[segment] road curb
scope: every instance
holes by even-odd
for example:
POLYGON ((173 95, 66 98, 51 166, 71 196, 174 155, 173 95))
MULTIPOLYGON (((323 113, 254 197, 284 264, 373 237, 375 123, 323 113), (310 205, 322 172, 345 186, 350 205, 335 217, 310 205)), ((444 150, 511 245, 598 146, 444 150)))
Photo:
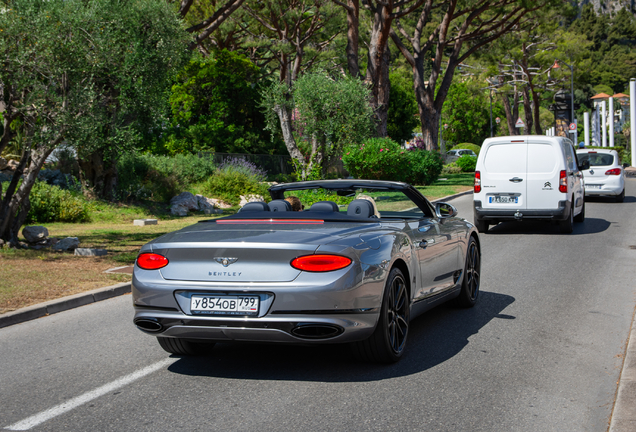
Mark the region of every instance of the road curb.
POLYGON ((630 334, 619 382, 618 389, 610 424, 609 432, 615 432, 636 431, 636 347, 635 316, 633 314, 630 334))
POLYGON ((125 282, 100 288, 85 292, 38 304, 20 309, 0 315, 0 328, 24 322, 89 304, 129 293, 131 292, 131 282, 125 282))
POLYGON ((439 202, 443 202, 449 200, 462 196, 474 193, 472 189, 466 191, 451 195, 444 197, 431 201, 433 203, 439 202))

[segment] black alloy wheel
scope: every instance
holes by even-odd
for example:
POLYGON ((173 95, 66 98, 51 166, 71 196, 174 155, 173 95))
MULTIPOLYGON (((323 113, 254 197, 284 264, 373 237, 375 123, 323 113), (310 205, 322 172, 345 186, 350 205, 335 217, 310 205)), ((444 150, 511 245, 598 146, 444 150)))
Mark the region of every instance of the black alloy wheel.
POLYGON ((397 268, 393 268, 388 277, 379 318, 375 331, 369 339, 351 344, 355 356, 365 361, 381 363, 393 363, 398 361, 402 356, 405 350, 408 335, 410 315, 410 303, 406 281, 401 271, 397 268))
POLYGON ((472 307, 476 304, 479 295, 480 285, 480 277, 481 255, 475 239, 471 237, 468 244, 466 258, 463 281, 459 296, 457 297, 456 302, 458 306, 467 308, 472 307))

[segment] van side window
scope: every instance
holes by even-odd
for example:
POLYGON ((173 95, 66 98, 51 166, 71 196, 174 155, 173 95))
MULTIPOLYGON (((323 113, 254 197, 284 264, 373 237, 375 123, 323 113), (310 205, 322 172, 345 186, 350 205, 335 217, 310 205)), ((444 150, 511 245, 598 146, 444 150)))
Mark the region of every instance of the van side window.
POLYGON ((567 142, 561 142, 568 170, 572 171, 576 171, 578 170, 576 162, 576 157, 573 150, 572 146, 567 142))

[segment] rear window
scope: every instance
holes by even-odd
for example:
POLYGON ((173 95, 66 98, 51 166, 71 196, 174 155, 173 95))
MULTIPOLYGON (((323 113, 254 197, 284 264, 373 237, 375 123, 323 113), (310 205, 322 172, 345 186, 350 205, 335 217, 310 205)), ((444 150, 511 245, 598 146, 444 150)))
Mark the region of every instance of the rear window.
POLYGON ((486 156, 484 160, 484 166, 487 171, 494 174, 503 173, 526 173, 526 143, 519 144, 496 144, 492 145, 488 148, 486 156))
POLYGON ((581 163, 589 160, 590 166, 608 166, 614 164, 614 157, 612 154, 598 153, 580 153, 576 156, 578 156, 579 163, 581 163))

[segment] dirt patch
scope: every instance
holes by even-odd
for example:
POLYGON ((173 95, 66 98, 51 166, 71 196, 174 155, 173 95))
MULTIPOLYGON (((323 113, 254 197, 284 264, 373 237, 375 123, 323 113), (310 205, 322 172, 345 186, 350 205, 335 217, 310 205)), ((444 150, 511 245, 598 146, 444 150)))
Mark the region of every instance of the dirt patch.
POLYGON ((131 276, 126 274, 115 274, 103 273, 108 269, 122 265, 106 257, 78 257, 66 254, 44 253, 35 257, 8 256, 0 253, 0 313, 5 313, 19 308, 97 288, 131 280, 131 276))

